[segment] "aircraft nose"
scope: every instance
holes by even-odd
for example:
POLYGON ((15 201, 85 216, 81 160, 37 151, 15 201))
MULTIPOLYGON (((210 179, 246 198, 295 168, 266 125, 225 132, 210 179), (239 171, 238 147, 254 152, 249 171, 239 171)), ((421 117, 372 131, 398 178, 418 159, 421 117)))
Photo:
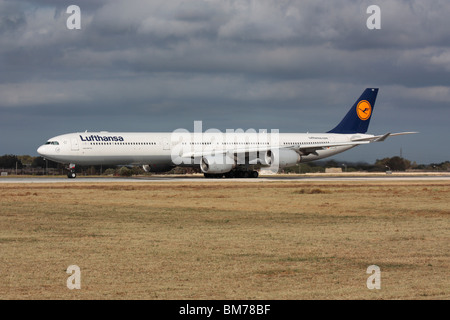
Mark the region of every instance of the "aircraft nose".
POLYGON ((46 147, 44 145, 40 146, 37 150, 37 153, 41 155, 41 156, 45 156, 45 151, 46 147))

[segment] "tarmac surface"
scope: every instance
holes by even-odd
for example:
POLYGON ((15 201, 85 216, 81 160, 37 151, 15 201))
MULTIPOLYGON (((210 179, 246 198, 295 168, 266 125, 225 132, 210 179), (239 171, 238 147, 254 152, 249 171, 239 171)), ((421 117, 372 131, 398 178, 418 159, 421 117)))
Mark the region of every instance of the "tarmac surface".
POLYGON ((166 176, 160 175, 156 176, 138 177, 125 178, 121 177, 78 177, 74 179, 70 179, 65 177, 46 177, 28 178, 6 177, 0 178, 0 183, 112 183, 125 182, 130 183, 175 182, 244 182, 291 181, 318 182, 330 181, 328 182, 349 181, 439 181, 450 181, 450 174, 442 175, 385 175, 349 176, 345 175, 339 176, 313 176, 291 175, 279 175, 261 176, 258 178, 233 178, 227 179, 223 178, 217 179, 207 179, 200 175, 190 176, 166 176))

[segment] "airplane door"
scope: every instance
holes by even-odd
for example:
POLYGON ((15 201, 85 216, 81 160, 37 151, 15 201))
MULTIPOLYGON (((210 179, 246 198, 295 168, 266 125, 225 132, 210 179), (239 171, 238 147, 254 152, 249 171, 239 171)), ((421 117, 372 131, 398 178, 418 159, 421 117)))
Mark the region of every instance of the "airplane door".
POLYGON ((74 138, 72 138, 71 143, 71 150, 73 151, 77 151, 79 150, 78 139, 74 138))
POLYGON ((169 138, 163 138, 163 150, 170 150, 170 143, 168 139, 169 138))

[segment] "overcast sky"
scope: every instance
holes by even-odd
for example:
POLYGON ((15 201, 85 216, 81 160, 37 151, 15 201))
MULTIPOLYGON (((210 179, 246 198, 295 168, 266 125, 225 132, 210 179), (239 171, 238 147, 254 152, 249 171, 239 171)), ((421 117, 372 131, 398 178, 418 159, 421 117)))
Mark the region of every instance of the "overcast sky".
POLYGON ((277 0, 150 0, 84 1, 38 0, 0 0, 0 154, 36 154, 37 147, 51 137, 65 133, 81 131, 172 131, 178 128, 193 130, 195 120, 203 120, 203 129, 278 129, 282 132, 327 132, 338 123, 366 87, 380 88, 369 130, 373 134, 406 131, 420 131, 417 135, 394 137, 384 142, 361 146, 336 156, 336 160, 373 162, 377 159, 399 155, 401 150, 404 157, 418 163, 430 163, 450 160, 449 126, 450 114, 450 10, 448 0, 420 1, 341 0, 337 1, 313 0, 299 1, 277 0), (381 30, 369 30, 365 24, 369 16, 365 11, 372 3, 381 7, 381 30), (65 11, 70 4, 81 7, 81 30, 69 30, 65 24, 71 15, 65 11))

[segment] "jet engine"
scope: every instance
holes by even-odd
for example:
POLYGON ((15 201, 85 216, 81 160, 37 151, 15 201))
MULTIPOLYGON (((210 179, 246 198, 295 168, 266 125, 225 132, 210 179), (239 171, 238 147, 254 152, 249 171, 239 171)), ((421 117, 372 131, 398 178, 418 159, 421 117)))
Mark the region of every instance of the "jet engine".
POLYGON ((217 155, 205 156, 201 158, 200 168, 203 173, 214 174, 226 173, 232 170, 236 165, 234 159, 228 155, 222 154, 217 155))
POLYGON ((281 168, 295 165, 301 161, 301 157, 298 153, 293 150, 287 149, 279 149, 275 151, 270 150, 266 151, 260 158, 262 165, 268 166, 277 165, 281 168))

